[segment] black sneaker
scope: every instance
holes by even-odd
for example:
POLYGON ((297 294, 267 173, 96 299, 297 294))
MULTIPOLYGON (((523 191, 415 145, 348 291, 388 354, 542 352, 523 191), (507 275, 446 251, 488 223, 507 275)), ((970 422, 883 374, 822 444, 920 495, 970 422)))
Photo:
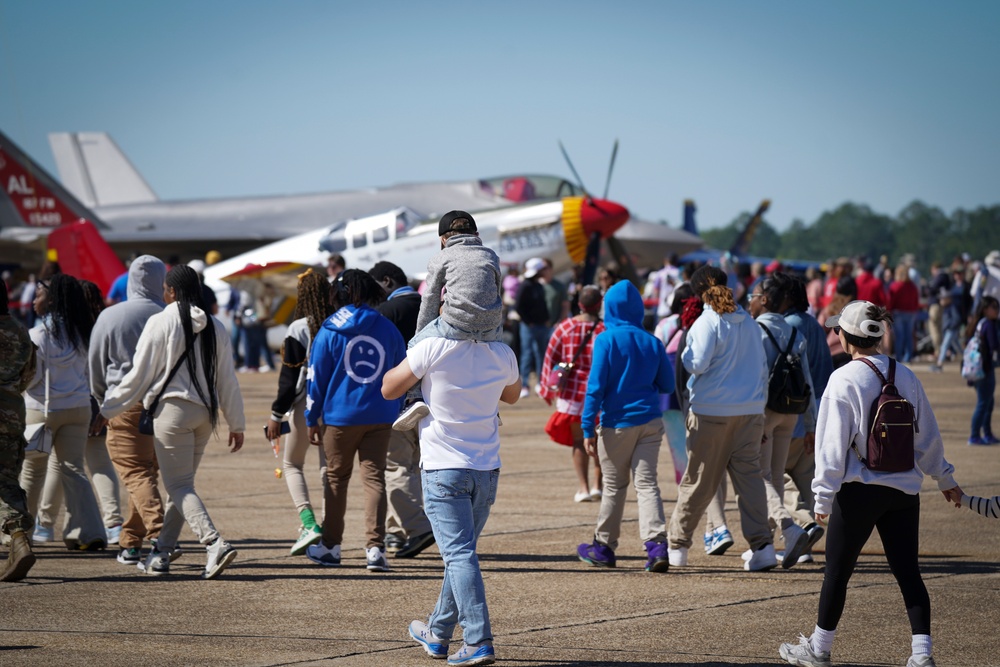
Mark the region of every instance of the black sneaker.
POLYGON ((394 554, 406 545, 406 540, 402 537, 393 533, 387 533, 384 540, 386 552, 394 554))
POLYGON ((142 560, 141 551, 137 548, 122 548, 117 555, 117 562, 127 565, 136 565, 142 560))
POLYGON ((432 531, 427 533, 413 537, 406 541, 398 550, 395 554, 395 558, 413 558, 435 543, 435 539, 432 531))

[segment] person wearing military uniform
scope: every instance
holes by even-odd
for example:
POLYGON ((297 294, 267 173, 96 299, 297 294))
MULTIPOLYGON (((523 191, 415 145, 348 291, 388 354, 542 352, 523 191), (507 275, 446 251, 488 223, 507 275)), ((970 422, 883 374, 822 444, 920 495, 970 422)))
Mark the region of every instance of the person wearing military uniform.
POLYGON ((33 377, 35 366, 35 349, 25 328, 9 314, 7 284, 1 280, 2 296, 0 303, 0 532, 10 537, 10 549, 7 561, 0 575, 0 581, 18 581, 25 577, 35 561, 27 535, 34 525, 34 520, 28 511, 26 494, 18 482, 25 454, 25 403, 22 394, 33 377))

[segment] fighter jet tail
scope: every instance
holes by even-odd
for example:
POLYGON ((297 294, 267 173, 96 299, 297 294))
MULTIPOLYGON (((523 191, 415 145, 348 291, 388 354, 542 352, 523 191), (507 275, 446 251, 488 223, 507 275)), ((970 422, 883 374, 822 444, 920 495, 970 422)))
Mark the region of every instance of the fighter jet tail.
POLYGON ((61 180, 71 192, 87 205, 93 207, 127 204, 151 203, 159 200, 151 188, 113 140, 107 133, 82 132, 78 133, 53 133, 48 136, 61 180))

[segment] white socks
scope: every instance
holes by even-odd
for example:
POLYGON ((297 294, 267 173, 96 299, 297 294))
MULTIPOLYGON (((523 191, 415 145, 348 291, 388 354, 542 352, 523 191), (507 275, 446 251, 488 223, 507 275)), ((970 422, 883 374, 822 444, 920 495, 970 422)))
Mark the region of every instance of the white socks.
POLYGON ((932 641, 930 635, 916 634, 912 636, 912 656, 927 655, 931 655, 932 651, 932 641))
POLYGON ((816 625, 811 636, 811 644, 812 648, 815 653, 823 653, 830 654, 836 631, 837 630, 825 630, 816 625))

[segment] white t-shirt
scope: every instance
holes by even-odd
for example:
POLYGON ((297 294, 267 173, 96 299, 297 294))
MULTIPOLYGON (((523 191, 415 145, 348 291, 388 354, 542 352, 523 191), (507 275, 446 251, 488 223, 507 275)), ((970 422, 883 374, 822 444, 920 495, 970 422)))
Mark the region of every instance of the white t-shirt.
POLYGON ((406 353, 412 373, 422 380, 422 393, 431 413, 420 422, 419 431, 422 467, 429 470, 450 469, 494 470, 500 468, 498 408, 500 395, 505 387, 518 381, 519 373, 515 356, 507 345, 499 342, 482 342, 435 337, 422 340, 406 353))

